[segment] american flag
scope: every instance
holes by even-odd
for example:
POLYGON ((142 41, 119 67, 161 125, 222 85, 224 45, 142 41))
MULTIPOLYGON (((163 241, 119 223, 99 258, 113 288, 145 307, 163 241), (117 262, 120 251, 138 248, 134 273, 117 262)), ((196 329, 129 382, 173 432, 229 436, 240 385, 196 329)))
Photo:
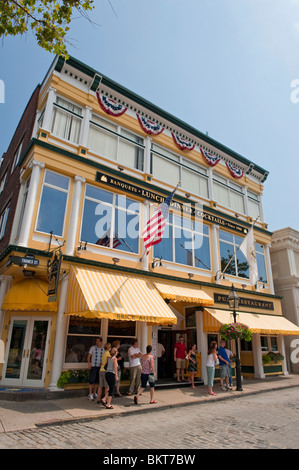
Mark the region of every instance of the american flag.
POLYGON ((153 215, 148 221, 142 233, 142 237, 144 240, 144 244, 148 254, 151 246, 158 244, 162 239, 168 216, 169 210, 170 205, 175 192, 177 188, 161 203, 155 211, 153 215))
MULTIPOLYGON (((110 236, 110 229, 109 229, 105 236, 97 240, 96 244, 102 246, 110 247, 110 238, 113 238, 109 236, 108 235, 108 231, 110 236)), ((115 248, 122 244, 121 243, 121 242, 117 236, 114 236, 113 239, 112 244, 112 248, 115 248)))

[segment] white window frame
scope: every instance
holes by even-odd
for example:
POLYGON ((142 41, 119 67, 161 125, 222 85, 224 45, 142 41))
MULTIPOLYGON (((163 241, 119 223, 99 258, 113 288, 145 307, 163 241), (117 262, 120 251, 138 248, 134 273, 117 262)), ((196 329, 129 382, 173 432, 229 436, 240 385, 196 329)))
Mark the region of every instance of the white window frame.
MULTIPOLYGON (((74 102, 62 96, 58 95, 55 102, 53 104, 53 112, 51 122, 51 133, 55 136, 67 142, 70 142, 77 145, 80 143, 80 140, 83 122, 83 110, 81 106, 74 102), (71 138, 63 137, 54 132, 54 125, 56 117, 56 113, 60 110, 63 113, 67 114, 77 120, 80 124, 78 134, 74 140, 71 140, 71 138), (76 112, 66 108, 61 104, 56 101, 63 100, 68 103, 75 107, 80 109, 82 114, 76 112)), ((69 134, 71 133, 72 125, 71 123, 69 134)))

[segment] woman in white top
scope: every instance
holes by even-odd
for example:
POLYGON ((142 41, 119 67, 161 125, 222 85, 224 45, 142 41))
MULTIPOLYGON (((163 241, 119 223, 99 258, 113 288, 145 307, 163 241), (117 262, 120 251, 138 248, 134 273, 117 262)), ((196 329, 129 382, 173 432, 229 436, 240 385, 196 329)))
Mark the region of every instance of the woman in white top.
POLYGON ((213 392, 214 377, 215 373, 215 363, 217 359, 216 347, 215 344, 211 344, 209 349, 208 352, 208 356, 206 366, 208 378, 208 394, 211 395, 215 396, 217 394, 213 392))

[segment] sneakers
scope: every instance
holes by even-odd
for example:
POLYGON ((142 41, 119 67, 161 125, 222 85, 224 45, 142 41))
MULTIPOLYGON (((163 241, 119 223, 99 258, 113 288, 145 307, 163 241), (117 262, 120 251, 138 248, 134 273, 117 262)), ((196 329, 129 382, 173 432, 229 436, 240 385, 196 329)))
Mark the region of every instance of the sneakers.
POLYGON ((88 399, 89 401, 93 401, 94 400, 94 396, 95 395, 92 394, 88 395, 88 399))

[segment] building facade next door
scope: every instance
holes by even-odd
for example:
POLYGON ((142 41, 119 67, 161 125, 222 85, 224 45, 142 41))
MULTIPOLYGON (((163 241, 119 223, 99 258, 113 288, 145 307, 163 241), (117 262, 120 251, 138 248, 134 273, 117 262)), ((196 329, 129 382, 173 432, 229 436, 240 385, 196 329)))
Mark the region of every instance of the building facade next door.
POLYGON ((30 317, 12 316, 9 328, 5 354, 5 362, 2 369, 2 384, 12 386, 39 387, 44 386, 49 338, 51 322, 51 317, 30 317))

